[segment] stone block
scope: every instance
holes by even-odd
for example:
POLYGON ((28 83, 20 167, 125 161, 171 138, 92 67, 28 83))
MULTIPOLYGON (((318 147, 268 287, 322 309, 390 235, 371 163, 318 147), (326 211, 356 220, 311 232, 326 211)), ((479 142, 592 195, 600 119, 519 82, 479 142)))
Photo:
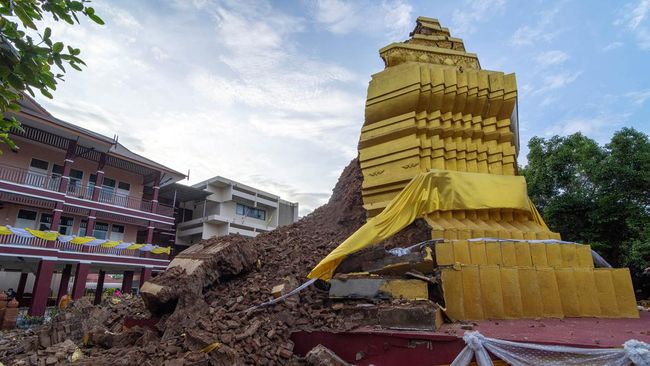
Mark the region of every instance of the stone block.
POLYGON ((426 282, 416 279, 388 279, 379 277, 375 278, 371 277, 353 278, 335 278, 330 281, 331 286, 329 292, 329 298, 362 299, 374 300, 377 299, 397 299, 402 298, 411 300, 424 299, 428 299, 428 291, 426 282))
POLYGON ((305 361, 306 361, 308 365, 319 366, 349 366, 349 364, 342 359, 329 349, 319 344, 319 345, 310 350, 305 357, 305 361))
POLYGON ((428 305, 402 306, 397 306, 382 308, 378 310, 379 325, 384 328, 399 329, 430 330, 436 330, 435 317, 435 309, 433 305, 428 305))

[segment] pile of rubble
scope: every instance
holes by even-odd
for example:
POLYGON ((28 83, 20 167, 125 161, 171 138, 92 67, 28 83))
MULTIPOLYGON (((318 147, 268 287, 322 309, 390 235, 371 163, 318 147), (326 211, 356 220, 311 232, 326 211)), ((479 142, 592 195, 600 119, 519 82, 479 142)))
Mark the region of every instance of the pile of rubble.
MULTIPOLYGON (((361 192, 362 175, 356 158, 343 172, 329 202, 294 224, 263 234, 251 239, 236 235, 209 239, 190 248, 174 259, 169 269, 145 284, 142 289, 142 298, 129 299, 128 306, 117 312, 120 303, 88 308, 77 305, 63 316, 81 318, 83 354, 77 364, 150 365, 218 365, 249 364, 261 365, 299 364, 332 356, 320 349, 303 359, 293 354, 294 345, 290 338, 292 331, 327 330, 345 331, 364 325, 376 325, 382 306, 393 308, 403 306, 416 308, 422 305, 379 297, 371 301, 380 307, 366 313, 348 310, 367 307, 364 299, 339 302, 330 299, 328 292, 312 286, 272 306, 253 308, 257 305, 281 295, 299 286, 311 269, 334 248, 366 222, 366 213, 362 205, 361 192), (159 319, 153 328, 136 326, 126 329, 121 328, 125 317, 159 319)), ((385 245, 390 247, 430 238, 430 228, 422 222, 416 222, 385 245)), ((32 365, 34 347, 9 355, 8 359, 27 360, 26 365, 32 365)), ((78 342, 80 334, 74 333, 66 338, 78 342)), ((433 318, 426 307, 424 313, 429 319, 433 318)), ((56 328, 56 321, 48 328, 56 328)))
POLYGON ((123 333, 123 323, 126 318, 134 319, 149 319, 151 315, 140 298, 126 295, 120 298, 112 298, 105 301, 99 306, 94 306, 86 297, 76 301, 67 309, 56 314, 49 323, 37 327, 26 329, 14 329, 3 333, 0 342, 0 361, 10 361, 14 364, 28 365, 55 364, 66 364, 72 360, 73 353, 77 352, 74 357, 75 361, 81 359, 83 352, 76 346, 88 342, 87 338, 97 332, 119 334, 123 333))

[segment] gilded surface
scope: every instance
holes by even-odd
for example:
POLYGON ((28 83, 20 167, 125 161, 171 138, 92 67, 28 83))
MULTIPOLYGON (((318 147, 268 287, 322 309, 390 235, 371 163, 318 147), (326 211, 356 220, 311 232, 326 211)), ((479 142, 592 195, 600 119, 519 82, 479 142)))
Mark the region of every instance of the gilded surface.
MULTIPOLYGON (((455 38, 435 19, 420 17, 408 41, 389 45, 379 50, 387 68, 373 76, 368 89, 364 122, 359 143, 359 155, 363 176, 362 195, 369 217, 375 217, 419 173, 434 169, 516 176, 518 147, 517 88, 515 75, 481 69, 478 57, 466 51, 462 40, 455 38)), ((628 269, 594 268, 590 246, 539 240, 560 239, 559 235, 539 225, 528 212, 511 209, 492 209, 435 211, 423 217, 432 228, 432 237, 447 239, 436 245, 436 263, 442 270, 442 282, 447 315, 456 320, 584 316, 597 317, 639 317, 628 269), (518 241, 499 241, 494 239, 514 239, 518 241), (491 238, 478 241, 469 238, 491 238)))

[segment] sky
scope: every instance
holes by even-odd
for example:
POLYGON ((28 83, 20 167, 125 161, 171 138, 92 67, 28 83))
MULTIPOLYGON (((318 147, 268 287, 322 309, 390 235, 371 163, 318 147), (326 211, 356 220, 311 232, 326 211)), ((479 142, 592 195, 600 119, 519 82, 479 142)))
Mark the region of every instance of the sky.
POLYGON ((377 49, 407 39, 418 15, 436 18, 456 37, 463 38, 467 51, 478 54, 482 68, 516 74, 519 92, 520 164, 526 164, 527 142, 533 136, 547 137, 581 132, 604 145, 618 129, 631 126, 650 135, 650 0, 616 1, 551 1, 475 0, 471 1, 341 0, 244 1, 240 0, 95 0, 92 4, 107 24, 100 26, 84 19, 77 27, 51 22, 52 38, 82 49, 81 56, 88 66, 81 72, 70 70, 50 100, 40 96, 36 99, 57 117, 108 136, 119 135, 119 141, 133 151, 182 172, 190 171, 188 185, 218 174, 299 202, 303 216, 327 201, 342 169, 354 158, 364 115, 365 96, 371 75, 384 69, 377 49))

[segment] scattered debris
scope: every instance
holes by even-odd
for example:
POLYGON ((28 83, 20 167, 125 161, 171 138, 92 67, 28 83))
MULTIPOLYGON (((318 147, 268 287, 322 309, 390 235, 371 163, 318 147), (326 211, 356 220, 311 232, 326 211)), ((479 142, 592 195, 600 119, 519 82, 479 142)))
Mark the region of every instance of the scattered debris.
POLYGON ((320 344, 309 351, 305 357, 305 361, 306 361, 308 365, 317 366, 349 366, 349 364, 336 355, 336 354, 326 347, 320 344))
MULTIPOLYGON (((100 306, 93 306, 84 301, 78 301, 57 316, 52 322, 31 333, 23 331, 21 338, 0 344, 0 359, 40 366, 38 353, 67 339, 82 347, 83 356, 75 363, 86 365, 225 365, 242 364, 271 365, 303 362, 293 353, 292 332, 318 330, 347 331, 363 325, 380 326, 379 319, 388 327, 409 316, 395 308, 419 308, 411 322, 416 329, 433 329, 435 303, 425 300, 414 304, 398 299, 379 299, 370 304, 357 303, 353 299, 342 303, 331 300, 327 292, 311 286, 271 306, 247 310, 267 301, 286 294, 302 283, 311 268, 367 220, 361 197, 362 175, 356 158, 343 172, 328 203, 295 223, 250 239, 237 235, 212 238, 191 247, 176 258, 168 270, 143 285, 141 298, 124 297, 117 305, 108 301, 100 306), (41 333, 49 336, 50 347, 38 340, 41 333), (138 325, 124 329, 125 322, 138 325), (426 322, 420 316, 429 317, 426 322)), ((403 246, 419 241, 410 239, 431 235, 427 223, 418 223, 405 230, 403 246)), ((415 270, 426 273, 427 269, 411 265, 418 260, 414 258, 402 273, 415 270)), ((430 254, 423 249, 413 252, 421 259, 430 254)), ((416 281, 426 286, 429 282, 401 277, 407 281, 416 281)), ((397 246, 397 238, 393 237, 391 246, 397 246)))

